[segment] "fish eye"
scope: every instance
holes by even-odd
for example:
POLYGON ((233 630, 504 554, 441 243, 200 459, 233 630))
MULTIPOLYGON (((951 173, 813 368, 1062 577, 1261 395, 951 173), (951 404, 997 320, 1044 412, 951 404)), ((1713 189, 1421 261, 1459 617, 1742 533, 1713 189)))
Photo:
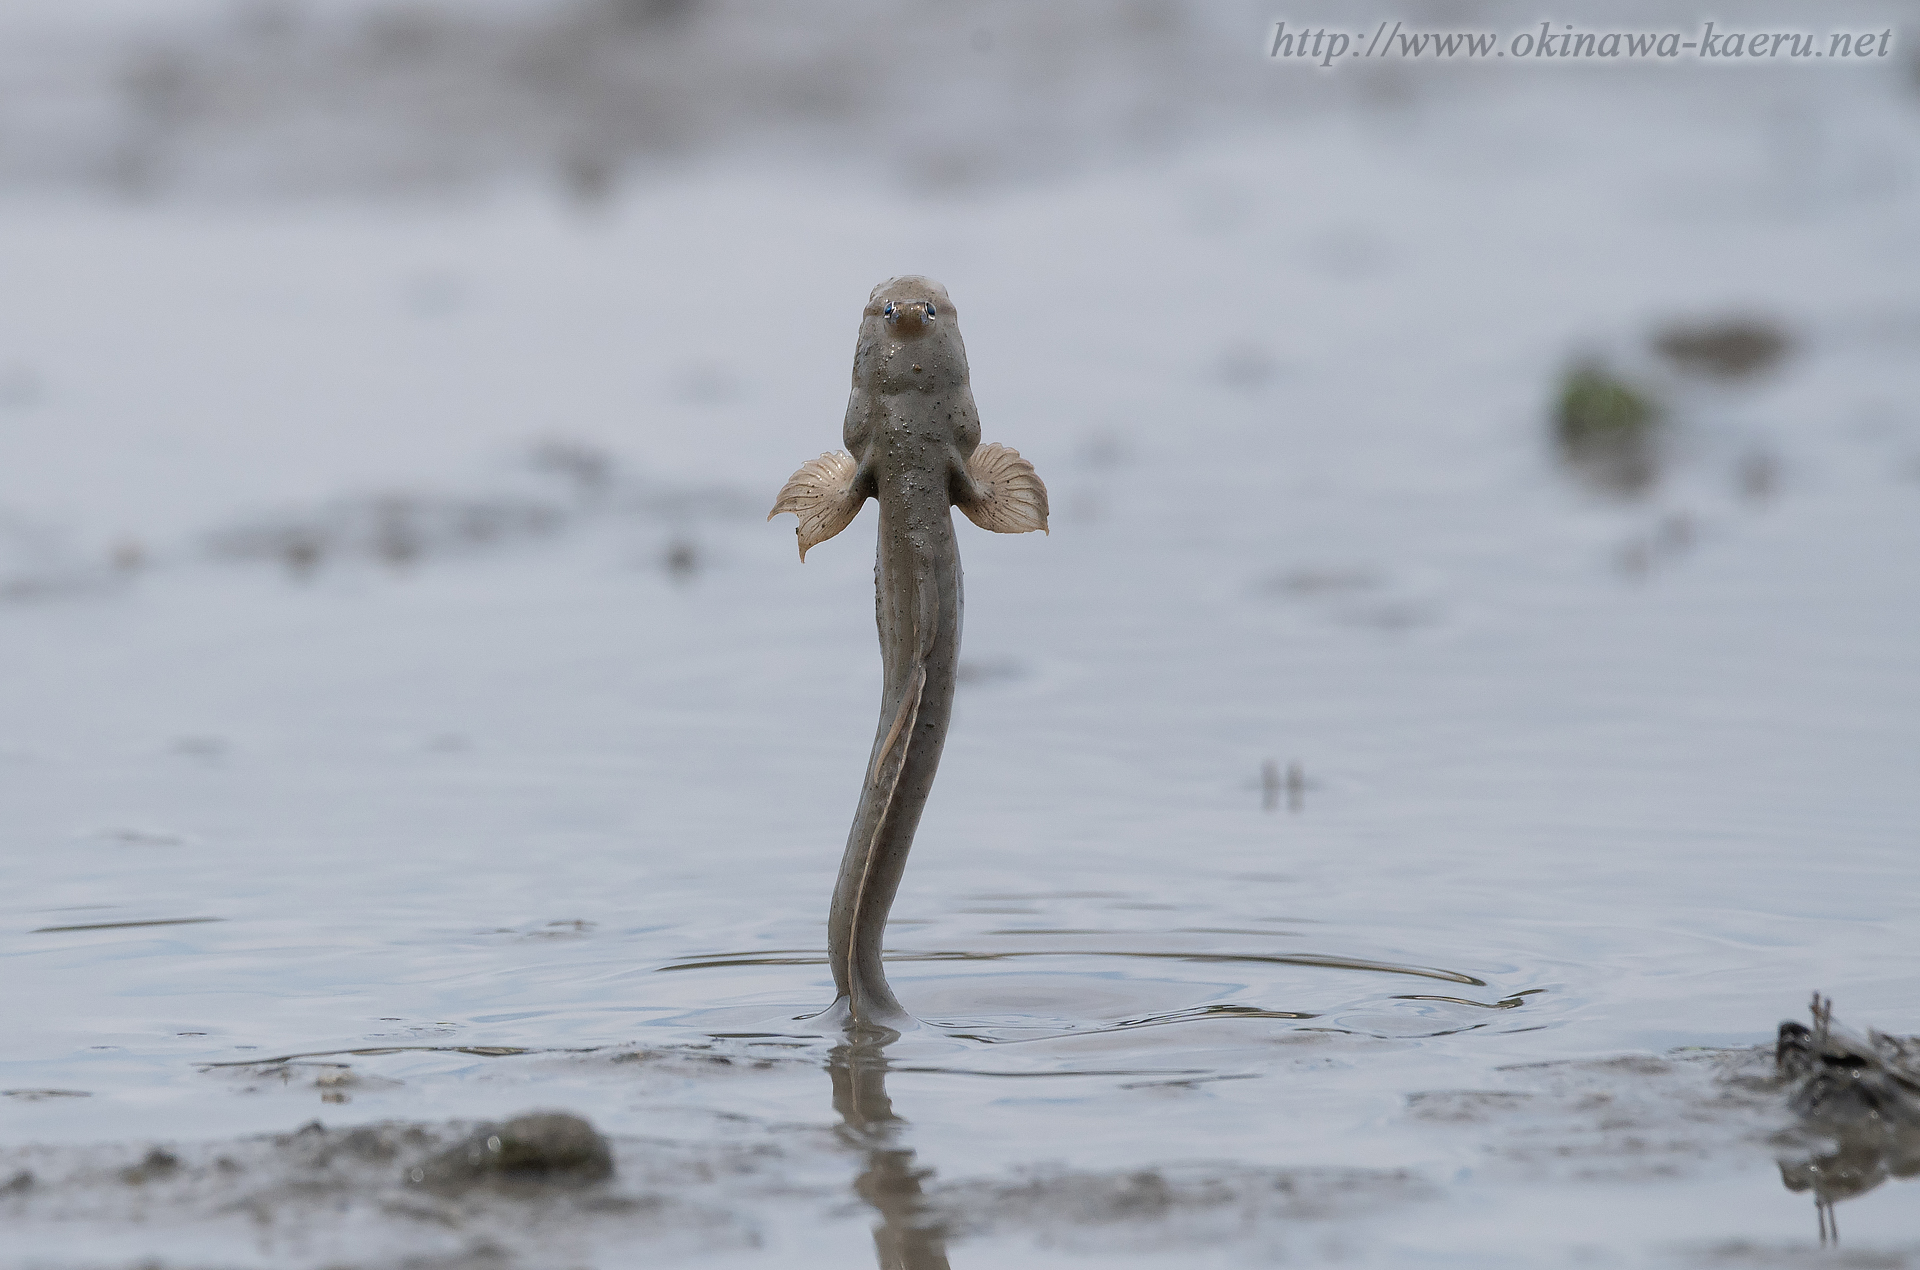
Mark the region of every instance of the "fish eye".
POLYGON ((935 305, 929 302, 925 306, 927 317, 930 319, 936 317, 937 313, 935 305))
POLYGON ((890 318, 894 315, 894 305, 890 300, 884 307, 883 314, 890 318))

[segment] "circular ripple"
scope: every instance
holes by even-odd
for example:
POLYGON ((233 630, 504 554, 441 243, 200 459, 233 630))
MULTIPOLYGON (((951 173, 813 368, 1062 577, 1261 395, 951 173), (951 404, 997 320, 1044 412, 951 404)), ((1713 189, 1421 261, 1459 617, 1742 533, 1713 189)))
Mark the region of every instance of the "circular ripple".
MULTIPOLYGON (((1478 976, 1443 968, 1329 954, 1066 948, 1058 949, 897 951, 886 955, 896 991, 923 1024, 958 1038, 997 1044, 1203 1022, 1265 1020, 1283 1027, 1404 1038, 1444 1035, 1486 1027, 1492 1020, 1528 1004, 1542 989, 1501 992, 1478 976), (963 973, 929 971, 942 963, 971 963, 963 973)), ((745 952, 686 959, 658 967, 664 972, 741 970, 783 966, 824 966, 828 958, 817 950, 792 949, 745 952)))

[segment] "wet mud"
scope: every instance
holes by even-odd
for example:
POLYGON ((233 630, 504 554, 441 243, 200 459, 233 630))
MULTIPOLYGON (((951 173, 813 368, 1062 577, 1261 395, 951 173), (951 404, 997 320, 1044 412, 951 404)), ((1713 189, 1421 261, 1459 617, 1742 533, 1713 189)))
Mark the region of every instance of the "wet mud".
MULTIPOLYGON (((880 1044, 838 1044, 824 1056, 832 1126, 729 1114, 725 1131, 606 1136, 575 1115, 545 1110, 494 1122, 386 1120, 208 1142, 154 1142, 0 1149, 0 1219, 21 1241, 7 1265, 169 1266, 168 1250, 192 1245, 223 1265, 268 1257, 277 1264, 340 1267, 534 1266, 589 1263, 618 1252, 691 1257, 778 1249, 796 1226, 868 1225, 876 1265, 904 1270, 942 1270, 960 1247, 1023 1248, 1077 1258, 1220 1254, 1233 1263, 1312 1260, 1333 1250, 1367 1264, 1390 1250, 1369 1232, 1403 1214, 1438 1211, 1462 1197, 1460 1176, 1499 1186, 1670 1187, 1744 1162, 1777 1161, 1786 1189, 1816 1196, 1817 1244, 1727 1243, 1657 1249, 1656 1265, 1798 1265, 1839 1237, 1833 1204, 1920 1169, 1920 1042, 1839 1029, 1822 1006, 1812 1028, 1784 1023, 1778 1045, 1505 1066, 1487 1087, 1420 1091, 1406 1097, 1398 1119, 1474 1163, 1451 1179, 1435 1167, 1271 1167, 1243 1161, 1193 1159, 1141 1168, 1090 1169, 1043 1162, 983 1174, 950 1176, 916 1150, 912 1123, 896 1112, 886 1081, 896 1068, 880 1044)), ((601 1079, 642 1071, 658 1081, 708 1077, 747 1083, 819 1070, 819 1057, 717 1041, 711 1046, 511 1057, 601 1079)), ((1884 1249, 1821 1255, 1821 1264, 1906 1266, 1905 1252, 1884 1249)), ((285 1075, 293 1059, 255 1065, 256 1079, 285 1075)))

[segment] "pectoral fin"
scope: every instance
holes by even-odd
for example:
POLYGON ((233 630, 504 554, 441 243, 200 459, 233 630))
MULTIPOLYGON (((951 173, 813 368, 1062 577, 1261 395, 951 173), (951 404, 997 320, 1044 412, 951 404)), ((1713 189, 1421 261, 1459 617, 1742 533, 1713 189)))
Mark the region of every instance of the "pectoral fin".
POLYGON ((858 464, 849 454, 837 451, 825 454, 802 465, 782 488, 768 519, 784 512, 795 513, 799 521, 797 532, 800 558, 803 562, 808 549, 840 533, 855 518, 864 499, 853 493, 858 464))
POLYGON ((993 443, 978 446, 967 461, 966 468, 977 492, 974 498, 957 503, 965 515, 981 528, 1000 533, 1048 532, 1048 501, 1046 488, 1031 464, 1015 450, 993 443))

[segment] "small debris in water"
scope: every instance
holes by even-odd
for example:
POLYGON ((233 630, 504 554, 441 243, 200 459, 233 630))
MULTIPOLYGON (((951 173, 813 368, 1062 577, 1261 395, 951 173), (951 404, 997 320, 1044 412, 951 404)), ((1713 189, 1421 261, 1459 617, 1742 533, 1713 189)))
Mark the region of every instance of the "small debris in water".
POLYGON ((689 581, 696 575, 700 567, 699 551, 691 541, 682 538, 671 541, 665 553, 664 563, 669 575, 677 581, 689 581))
POLYGON ((1791 341, 1783 327, 1769 319, 1754 317, 1734 317, 1671 325, 1654 336, 1653 347, 1685 373, 1730 380, 1746 377, 1777 365, 1791 348, 1791 341))
POLYGON ((1323 568, 1308 567, 1284 572, 1267 579, 1262 588, 1274 594, 1299 597, 1312 597, 1326 595, 1344 595, 1375 590, 1382 586, 1384 580, 1377 572, 1363 567, 1323 568))
MULTIPOLYGON (((599 923, 583 919, 558 919, 519 927, 495 927, 491 933, 511 935, 534 939, 552 939, 575 938, 591 934, 599 923)), ((437 1023, 432 1026, 441 1029, 452 1029, 455 1025, 448 1023, 437 1023)))
POLYGON ((371 561, 399 567, 425 559, 460 555, 551 535, 568 522, 567 509, 550 502, 510 495, 487 497, 448 497, 409 493, 388 493, 342 499, 312 510, 259 519, 229 527, 213 535, 208 546, 216 557, 242 561, 258 559, 277 561, 296 579, 304 578, 329 559, 371 561))
POLYGON ((350 1101, 350 1096, 344 1087, 358 1083, 357 1079, 350 1066, 342 1065, 322 1065, 315 1078, 313 1084, 320 1089, 322 1102, 341 1104, 350 1101))
POLYGON ((1553 417, 1553 435, 1561 462, 1573 475, 1595 489, 1621 497, 1637 496, 1651 487, 1659 476, 1660 458, 1659 447, 1662 411, 1650 394, 1599 362, 1576 363, 1563 377, 1553 417))
POLYGON ((291 575, 297 580, 304 580, 319 564, 322 554, 321 542, 316 532, 298 528, 290 528, 279 535, 277 540, 265 549, 277 553, 291 575))
POLYGON ((1684 554, 1694 545, 1698 534, 1698 522, 1690 512, 1679 511, 1666 514, 1647 532, 1633 536, 1614 551, 1614 565, 1618 572, 1635 581, 1643 580, 1656 565, 1684 554))
POLYGON ((154 846, 175 846, 184 845, 187 839, 179 835, 163 831, 126 827, 114 827, 101 830, 98 836, 113 841, 129 845, 154 846))
POLYGON ((55 933, 210 923, 227 920, 220 917, 189 917, 185 918, 140 920, 59 925, 36 928, 28 933, 55 933))
POLYGON ((540 442, 532 451, 528 461, 534 469, 563 477, 574 485, 576 493, 584 498, 598 495, 611 486, 615 475, 615 460, 609 452, 588 443, 556 439, 540 442))
POLYGON ((1283 789, 1289 812, 1298 813, 1303 809, 1307 782, 1302 764, 1297 760, 1290 761, 1283 777, 1277 760, 1269 758, 1262 765, 1261 784, 1263 809, 1271 813, 1278 809, 1283 789))
POLYGON ((528 933, 535 937, 548 938, 567 937, 588 934, 598 925, 594 922, 582 919, 560 919, 546 922, 543 927, 528 933))

